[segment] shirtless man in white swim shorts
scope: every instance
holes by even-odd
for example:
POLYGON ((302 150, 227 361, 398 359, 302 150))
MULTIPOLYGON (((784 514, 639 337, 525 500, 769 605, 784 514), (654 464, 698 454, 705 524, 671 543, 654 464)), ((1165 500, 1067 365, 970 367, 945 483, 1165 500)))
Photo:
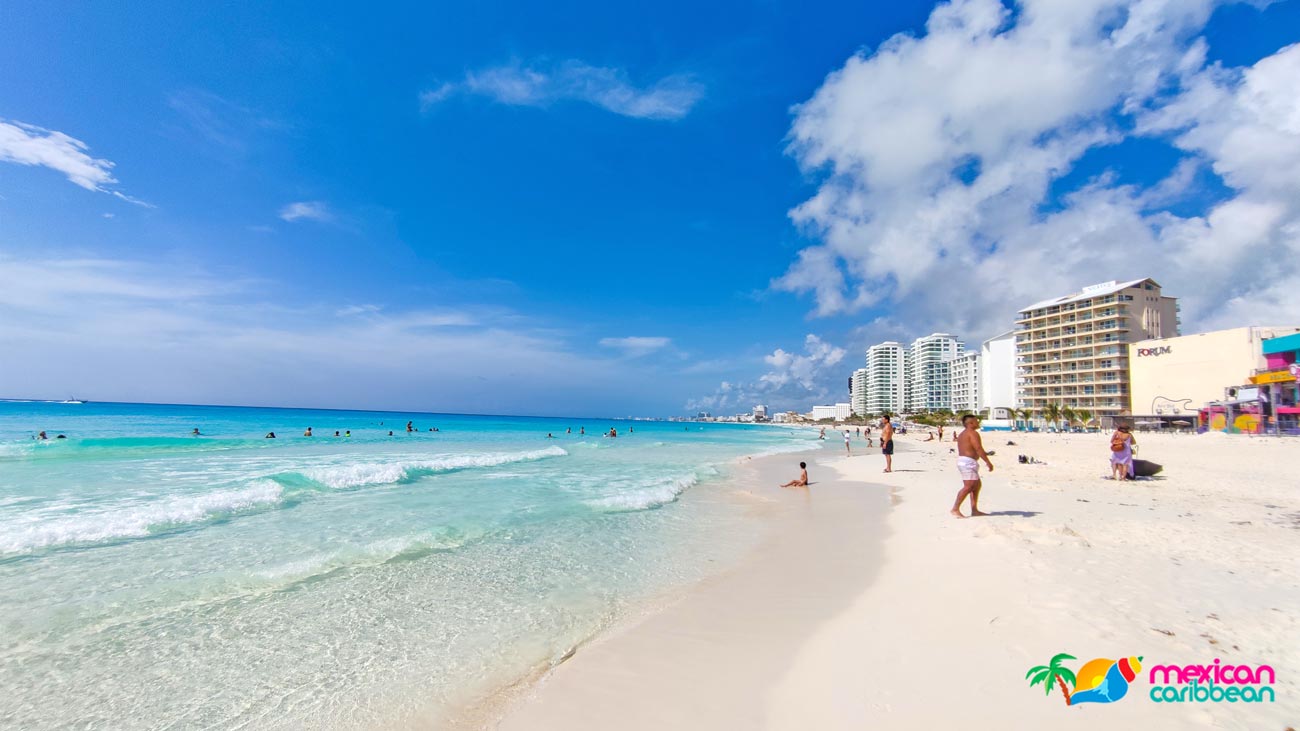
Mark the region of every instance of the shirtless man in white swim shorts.
POLYGON ((982 484, 979 472, 979 459, 983 460, 991 473, 995 469, 983 447, 979 432, 980 425, 978 417, 966 413, 962 418, 964 429, 957 438, 958 448, 957 468, 962 478, 963 486, 957 496, 951 511, 952 515, 959 518, 967 517, 960 512, 960 506, 969 494, 971 506, 971 517, 988 515, 978 510, 978 499, 982 484))

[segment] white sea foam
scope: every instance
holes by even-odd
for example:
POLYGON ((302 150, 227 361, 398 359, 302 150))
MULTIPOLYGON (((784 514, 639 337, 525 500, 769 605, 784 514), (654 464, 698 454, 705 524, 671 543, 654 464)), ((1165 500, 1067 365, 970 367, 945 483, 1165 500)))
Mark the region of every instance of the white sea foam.
POLYGON ((607 512, 623 512, 645 510, 661 506, 675 501, 686 490, 698 483, 699 479, 695 474, 687 476, 660 480, 640 488, 607 496, 599 499, 587 501, 588 506, 607 512))
POLYGON ((24 553, 41 548, 72 544, 101 542, 115 539, 145 536, 161 528, 199 522, 222 515, 281 502, 282 488, 271 481, 259 481, 244 489, 218 491, 197 495, 174 498, 154 503, 15 524, 0 524, 0 553, 24 553))
POLYGON ((400 461, 385 463, 354 463, 307 468, 301 471, 301 475, 319 484, 336 489, 398 483, 421 474, 430 474, 463 469, 489 467, 568 455, 565 450, 556 445, 544 449, 518 453, 503 453, 451 455, 429 460, 400 461))
POLYGON ((453 530, 446 530, 391 537, 326 553, 317 553, 296 560, 254 571, 252 576, 277 584, 292 583, 347 567, 379 565, 403 556, 456 549, 482 536, 482 532, 465 533, 453 530))
POLYGON ((749 455, 748 456, 752 458, 756 458, 781 454, 794 453, 820 449, 823 445, 831 442, 796 442, 781 444, 771 446, 749 455))

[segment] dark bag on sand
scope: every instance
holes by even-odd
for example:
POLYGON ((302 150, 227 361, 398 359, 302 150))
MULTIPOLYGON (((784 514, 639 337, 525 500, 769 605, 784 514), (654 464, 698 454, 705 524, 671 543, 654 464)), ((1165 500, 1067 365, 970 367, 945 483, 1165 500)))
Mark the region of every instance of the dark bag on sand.
POLYGON ((1134 475, 1137 477, 1152 477, 1162 471, 1163 466, 1159 464, 1145 460, 1134 459, 1134 475))

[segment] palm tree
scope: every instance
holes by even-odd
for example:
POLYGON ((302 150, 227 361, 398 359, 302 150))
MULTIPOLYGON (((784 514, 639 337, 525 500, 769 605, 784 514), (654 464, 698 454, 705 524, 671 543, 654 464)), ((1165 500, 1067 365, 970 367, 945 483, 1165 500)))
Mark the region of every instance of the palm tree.
POLYGON ((1059 428, 1059 423, 1062 416, 1062 412, 1060 404, 1055 402, 1050 402, 1042 410, 1043 417, 1050 423, 1059 428))
POLYGON ((1086 428, 1091 421, 1092 421, 1093 415, 1090 410, 1082 409, 1078 409, 1074 412, 1076 417, 1082 424, 1086 428))
POLYGON ((1066 405, 1061 408, 1061 416, 1066 423, 1067 427, 1072 427, 1077 418, 1077 413, 1073 408, 1068 405, 1066 405))
POLYGON ((1033 416, 1033 410, 1029 408, 1024 408, 1020 409, 1012 409, 1013 417, 1024 422, 1026 428, 1030 427, 1030 421, 1033 416))
POLYGON ((1045 690, 1045 695, 1050 695, 1054 683, 1058 684, 1064 696, 1067 707, 1071 702, 1070 691, 1066 685, 1067 680, 1072 686, 1077 682, 1074 673, 1061 665, 1062 661, 1077 659, 1068 654, 1062 653, 1054 656, 1047 666, 1037 666, 1030 669, 1026 675, 1026 679, 1030 679, 1031 687, 1042 683, 1045 690))

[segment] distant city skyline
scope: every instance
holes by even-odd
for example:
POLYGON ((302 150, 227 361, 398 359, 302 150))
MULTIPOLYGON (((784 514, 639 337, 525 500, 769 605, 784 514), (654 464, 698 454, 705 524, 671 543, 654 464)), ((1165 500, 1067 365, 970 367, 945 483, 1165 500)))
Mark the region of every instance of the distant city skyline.
POLYGON ((705 6, 673 1, 646 6, 535 6, 511 1, 442 8, 305 10, 276 3, 223 9, 8 3, 0 34, 0 358, 0 397, 567 416, 747 413, 758 403, 777 413, 848 401, 847 382, 869 345, 946 331, 974 346, 1007 330, 1028 304, 1100 281, 1150 276, 1181 299, 1184 333, 1300 317, 1300 5, 1122 0, 863 4, 705 6))

